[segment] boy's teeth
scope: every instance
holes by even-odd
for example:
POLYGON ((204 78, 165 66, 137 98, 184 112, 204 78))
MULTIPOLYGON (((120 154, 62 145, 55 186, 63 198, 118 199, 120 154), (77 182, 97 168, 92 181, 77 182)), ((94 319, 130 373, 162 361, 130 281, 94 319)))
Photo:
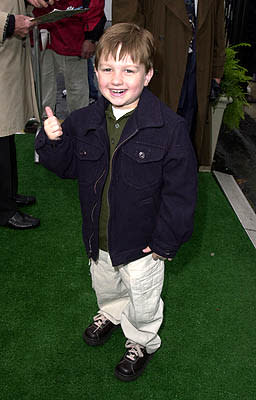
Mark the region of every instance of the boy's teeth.
POLYGON ((111 90, 115 93, 120 93, 124 92, 124 90, 111 90))

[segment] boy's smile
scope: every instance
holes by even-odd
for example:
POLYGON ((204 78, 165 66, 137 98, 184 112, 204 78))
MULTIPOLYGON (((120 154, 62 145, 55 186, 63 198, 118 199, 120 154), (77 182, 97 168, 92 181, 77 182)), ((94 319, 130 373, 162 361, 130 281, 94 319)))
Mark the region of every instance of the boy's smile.
POLYGON ((144 64, 137 64, 133 62, 130 56, 128 55, 120 60, 118 56, 119 52, 118 51, 116 61, 110 54, 108 59, 100 58, 96 75, 97 76, 99 89, 103 96, 115 107, 130 110, 136 108, 143 88, 148 85, 153 74, 153 69, 146 73, 144 64))

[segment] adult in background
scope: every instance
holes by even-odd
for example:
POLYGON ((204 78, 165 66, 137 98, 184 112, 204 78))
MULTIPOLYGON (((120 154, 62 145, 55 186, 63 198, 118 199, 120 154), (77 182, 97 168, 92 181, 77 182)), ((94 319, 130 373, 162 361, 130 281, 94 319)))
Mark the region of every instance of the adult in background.
MULTIPOLYGON (((48 39, 46 47, 41 56, 42 107, 49 106, 54 110, 56 105, 56 100, 57 86, 56 79, 59 72, 63 73, 65 83, 68 111, 71 112, 76 109, 84 107, 89 104, 89 95, 88 72, 87 59, 94 55, 96 43, 103 29, 106 20, 104 12, 104 0, 61 0, 58 5, 58 9, 66 9, 69 7, 79 8, 80 7, 89 8, 89 10, 83 13, 51 23, 39 25, 39 30, 44 29, 48 34, 48 39)), ((41 9, 34 9, 34 15, 39 16, 49 11, 41 9)), ((50 7, 50 11, 55 7, 50 7)))
MULTIPOLYGON (((89 103, 91 104, 97 100, 98 98, 98 89, 96 84, 95 83, 94 62, 94 55, 93 57, 89 57, 87 60, 88 66, 88 73, 89 95, 89 103)), ((85 33, 85 39, 88 39, 88 35, 92 35, 90 36, 93 37, 93 41, 97 42, 103 33, 105 28, 106 20, 105 12, 104 10, 104 15, 101 19, 100 23, 96 25, 92 32, 85 33)), ((90 0, 83 0, 83 8, 90 7, 90 0)), ((101 6, 105 7, 105 0, 101 6)), ((95 47, 93 53, 94 54, 95 52, 95 47)))
MULTIPOLYGON (((26 16, 26 6, 24 0, 1 0, 0 5, 0 107, 1 111, 0 118, 0 225, 10 227, 16 229, 25 229, 37 227, 41 221, 18 210, 18 207, 35 203, 35 197, 17 194, 18 181, 15 140, 14 134, 19 131, 23 130, 26 123, 31 117, 38 117, 37 105, 34 90, 34 84, 30 55, 30 45, 28 35, 29 31, 34 26, 29 17, 26 16)), ((48 4, 43 0, 30 0, 26 2, 36 7, 48 7, 48 4)), ((49 0, 49 4, 53 4, 54 0, 49 0)))
POLYGON ((136 0, 132 3, 122 0, 112 0, 112 7, 113 23, 135 21, 142 24, 153 33, 156 42, 157 50, 155 61, 155 73, 150 85, 151 90, 172 109, 185 117, 188 123, 200 165, 210 165, 211 161, 209 96, 213 82, 219 83, 223 74, 225 57, 224 14, 224 0, 136 0))

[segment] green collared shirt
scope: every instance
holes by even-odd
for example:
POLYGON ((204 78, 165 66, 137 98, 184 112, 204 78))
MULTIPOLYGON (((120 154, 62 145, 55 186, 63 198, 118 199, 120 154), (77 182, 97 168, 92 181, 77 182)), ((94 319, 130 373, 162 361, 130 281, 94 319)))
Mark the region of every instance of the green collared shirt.
POLYGON ((117 120, 116 119, 113 113, 111 103, 105 111, 107 126, 107 130, 109 139, 110 149, 110 165, 108 175, 105 184, 103 192, 101 208, 99 223, 99 248, 105 251, 108 251, 108 229, 109 211, 108 194, 111 177, 112 163, 112 157, 115 150, 118 144, 123 130, 127 121, 132 114, 134 110, 127 113, 117 120))

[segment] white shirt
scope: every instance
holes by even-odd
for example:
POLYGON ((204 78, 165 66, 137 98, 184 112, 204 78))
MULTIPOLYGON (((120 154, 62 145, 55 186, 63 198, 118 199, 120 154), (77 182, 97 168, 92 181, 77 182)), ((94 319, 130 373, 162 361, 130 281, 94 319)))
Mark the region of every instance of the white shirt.
POLYGON ((128 113, 133 110, 133 108, 131 109, 123 109, 117 108, 112 105, 113 116, 114 115, 116 119, 117 120, 121 118, 121 117, 127 113, 128 113))
POLYGON ((195 16, 197 16, 198 2, 198 0, 195 0, 195 16))

